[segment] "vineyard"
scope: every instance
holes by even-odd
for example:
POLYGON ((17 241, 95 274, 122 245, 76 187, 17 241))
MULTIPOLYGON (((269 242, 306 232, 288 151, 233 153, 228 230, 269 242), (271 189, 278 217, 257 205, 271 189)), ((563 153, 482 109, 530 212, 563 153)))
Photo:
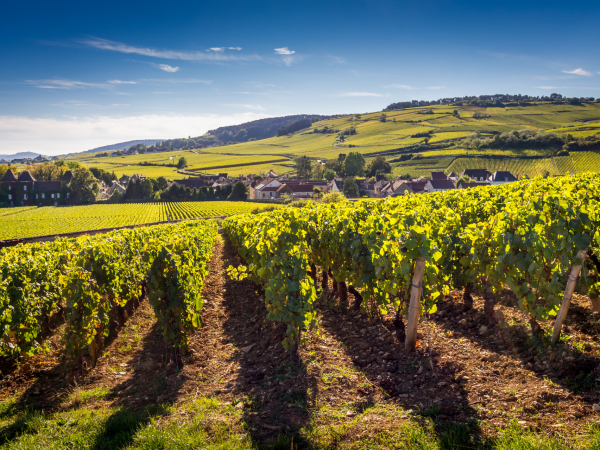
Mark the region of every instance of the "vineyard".
MULTIPOLYGON (((465 307, 471 308, 470 291, 476 288, 485 293, 485 314, 491 327, 501 320, 494 312, 495 295, 508 286, 522 310, 529 316, 533 335, 537 335, 541 328, 537 321, 556 317, 562 304, 561 314, 555 324, 551 342, 556 342, 578 277, 587 254, 596 262, 599 257, 600 236, 595 235, 598 224, 599 177, 595 175, 515 183, 485 190, 449 191, 432 195, 402 197, 380 202, 366 202, 338 207, 317 206, 300 209, 284 209, 268 215, 232 217, 224 221, 224 229, 248 266, 232 270, 237 277, 249 276, 264 287, 269 319, 285 323, 287 327, 283 345, 291 351, 292 364, 298 364, 297 351, 303 342, 302 333, 316 326, 314 306, 318 288, 317 265, 321 271, 323 291, 328 290, 328 278, 333 277, 341 305, 348 306, 348 291, 354 295, 354 311, 367 307, 384 315, 393 314, 398 337, 409 351, 415 350, 418 322, 425 314, 436 313, 438 302, 452 289, 465 288, 465 307)), ((597 298, 600 284, 587 275, 588 267, 583 266, 583 275, 592 296, 597 298)))
POLYGON ((162 221, 188 219, 202 217, 214 217, 244 213, 261 206, 243 202, 163 202, 159 203, 90 205, 69 207, 26 207, 5 209, 0 216, 0 239, 10 239, 59 234, 158 222, 162 221))
POLYGON ((116 231, 102 235, 86 236, 74 239, 59 239, 53 242, 12 247, 0 250, 0 272, 3 281, 0 292, 0 328, 3 338, 0 344, 0 356, 32 355, 49 350, 41 338, 49 332, 49 323, 57 312, 64 313, 66 325, 64 343, 68 353, 80 358, 83 351, 89 348, 92 365, 95 365, 104 339, 147 292, 166 341, 173 349, 187 345, 189 334, 201 325, 200 314, 202 307, 201 293, 208 260, 211 256, 217 229, 215 221, 200 221, 116 231))
MULTIPOLYGON (((224 219, 222 239, 214 221, 189 221, 0 249, 0 346, 1 392, 0 445, 33 442, 80 448, 206 448, 263 448, 393 448, 538 448, 544 439, 550 448, 595 448, 600 439, 595 403, 600 403, 597 303, 600 294, 598 216, 600 175, 584 175, 528 180, 498 186, 365 201, 283 208, 260 214, 241 214, 224 219)), ((186 214, 186 209, 172 208, 169 214, 186 214)))

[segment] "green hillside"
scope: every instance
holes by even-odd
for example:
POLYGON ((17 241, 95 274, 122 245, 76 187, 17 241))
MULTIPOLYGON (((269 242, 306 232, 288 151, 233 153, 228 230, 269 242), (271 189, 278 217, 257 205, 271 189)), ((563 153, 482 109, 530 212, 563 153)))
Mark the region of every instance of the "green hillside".
POLYGON ((493 170, 503 169, 512 171, 516 175, 560 174, 574 172, 595 171, 600 169, 600 155, 592 151, 570 151, 568 156, 556 156, 561 146, 551 145, 536 145, 529 148, 507 145, 500 148, 468 147, 472 133, 480 133, 482 140, 503 133, 527 129, 554 133, 560 137, 568 136, 570 140, 600 138, 600 103, 592 102, 576 105, 541 102, 532 106, 492 107, 435 105, 389 111, 364 114, 346 115, 316 122, 311 127, 288 135, 231 145, 208 148, 118 157, 97 157, 92 154, 75 155, 69 158, 89 167, 98 167, 121 174, 144 173, 150 176, 163 175, 171 179, 179 176, 174 165, 179 157, 184 156, 189 164, 187 171, 226 172, 233 175, 265 172, 271 168, 280 174, 293 171, 293 157, 303 155, 316 159, 336 158, 339 153, 359 152, 368 159, 382 153, 392 164, 394 174, 426 175, 432 170, 461 171, 467 168, 483 167, 493 170), (395 162, 402 154, 420 155, 419 158, 395 162), (343 137, 339 136, 347 130, 353 130, 343 137))

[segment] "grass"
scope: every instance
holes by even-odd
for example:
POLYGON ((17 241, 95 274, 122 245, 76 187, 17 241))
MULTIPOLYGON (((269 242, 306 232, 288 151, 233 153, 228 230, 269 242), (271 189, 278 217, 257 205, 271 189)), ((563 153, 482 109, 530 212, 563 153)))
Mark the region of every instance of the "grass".
POLYGON ((201 398, 176 406, 159 405, 135 411, 120 407, 99 406, 95 408, 76 407, 57 412, 25 411, 16 411, 14 400, 2 403, 0 410, 0 448, 5 449, 123 449, 186 449, 191 448, 214 449, 249 449, 253 447, 250 437, 243 424, 241 411, 230 406, 220 404, 214 399, 201 398))
MULTIPOLYGON (((260 441, 255 433, 258 428, 245 422, 246 413, 244 409, 221 403, 211 398, 199 398, 174 405, 154 405, 135 410, 122 406, 116 407, 108 405, 100 389, 79 392, 81 398, 98 400, 85 403, 68 402, 55 412, 19 409, 19 398, 13 397, 0 402, 0 449, 147 449, 247 449, 266 448, 274 450, 295 448, 326 449, 338 448, 349 449, 401 448, 438 450, 459 448, 512 450, 545 449, 549 450, 568 449, 578 450, 599 448, 600 442, 600 429, 597 424, 592 424, 583 432, 574 437, 558 427, 554 433, 537 432, 508 418, 503 427, 495 427, 476 420, 461 424, 448 420, 440 420, 439 407, 429 406, 414 410, 405 410, 392 404, 344 403, 335 406, 325 405, 310 409, 308 421, 294 432, 279 435, 271 442, 260 441)), ((303 399, 290 393, 290 402, 305 404, 303 399)))

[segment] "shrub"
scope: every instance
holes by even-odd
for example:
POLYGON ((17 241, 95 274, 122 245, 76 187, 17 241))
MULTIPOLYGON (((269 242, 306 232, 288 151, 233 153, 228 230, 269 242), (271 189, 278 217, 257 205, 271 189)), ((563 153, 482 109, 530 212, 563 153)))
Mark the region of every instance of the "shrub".
POLYGON ((345 196, 339 192, 331 192, 324 195, 321 200, 324 203, 337 203, 346 200, 345 196))

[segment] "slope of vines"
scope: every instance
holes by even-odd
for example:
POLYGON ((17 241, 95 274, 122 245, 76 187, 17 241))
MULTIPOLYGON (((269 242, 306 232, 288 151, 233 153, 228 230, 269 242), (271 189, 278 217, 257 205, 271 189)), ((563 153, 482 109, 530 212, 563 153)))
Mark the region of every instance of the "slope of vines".
POLYGON ((0 251, 0 355, 36 354, 45 349, 42 337, 48 330, 49 319, 60 310, 64 315, 66 322, 64 341, 67 349, 74 355, 80 355, 88 348, 94 362, 108 332, 111 321, 117 321, 124 308, 140 300, 147 286, 151 286, 149 297, 164 332, 166 342, 173 347, 183 347, 187 345, 189 334, 200 325, 199 316, 202 305, 201 292, 217 230, 216 221, 194 221, 181 223, 114 231, 106 234, 5 248, 0 251))
POLYGON ((536 320, 545 320, 557 313, 571 267, 577 262, 578 251, 589 248, 592 257, 597 257, 599 242, 595 232, 598 222, 597 204, 600 191, 600 175, 582 175, 574 177, 526 180, 494 187, 451 191, 334 205, 311 204, 301 209, 286 209, 267 214, 237 216, 225 219, 223 228, 248 266, 231 272, 246 274, 264 286, 270 319, 287 323, 288 329, 284 345, 293 351, 302 343, 301 334, 315 324, 313 303, 317 297, 316 265, 321 268, 323 290, 327 289, 327 278, 332 275, 342 305, 347 302, 347 288, 355 295, 355 308, 366 307, 378 308, 382 313, 395 312, 398 336, 404 338, 404 317, 408 316, 411 293, 415 286, 415 271, 417 264, 423 264, 422 297, 419 316, 436 311, 436 302, 451 288, 465 287, 469 291, 478 286, 484 293, 489 322, 494 323, 494 295, 506 285, 513 290, 522 309, 530 315, 533 328, 536 320))

